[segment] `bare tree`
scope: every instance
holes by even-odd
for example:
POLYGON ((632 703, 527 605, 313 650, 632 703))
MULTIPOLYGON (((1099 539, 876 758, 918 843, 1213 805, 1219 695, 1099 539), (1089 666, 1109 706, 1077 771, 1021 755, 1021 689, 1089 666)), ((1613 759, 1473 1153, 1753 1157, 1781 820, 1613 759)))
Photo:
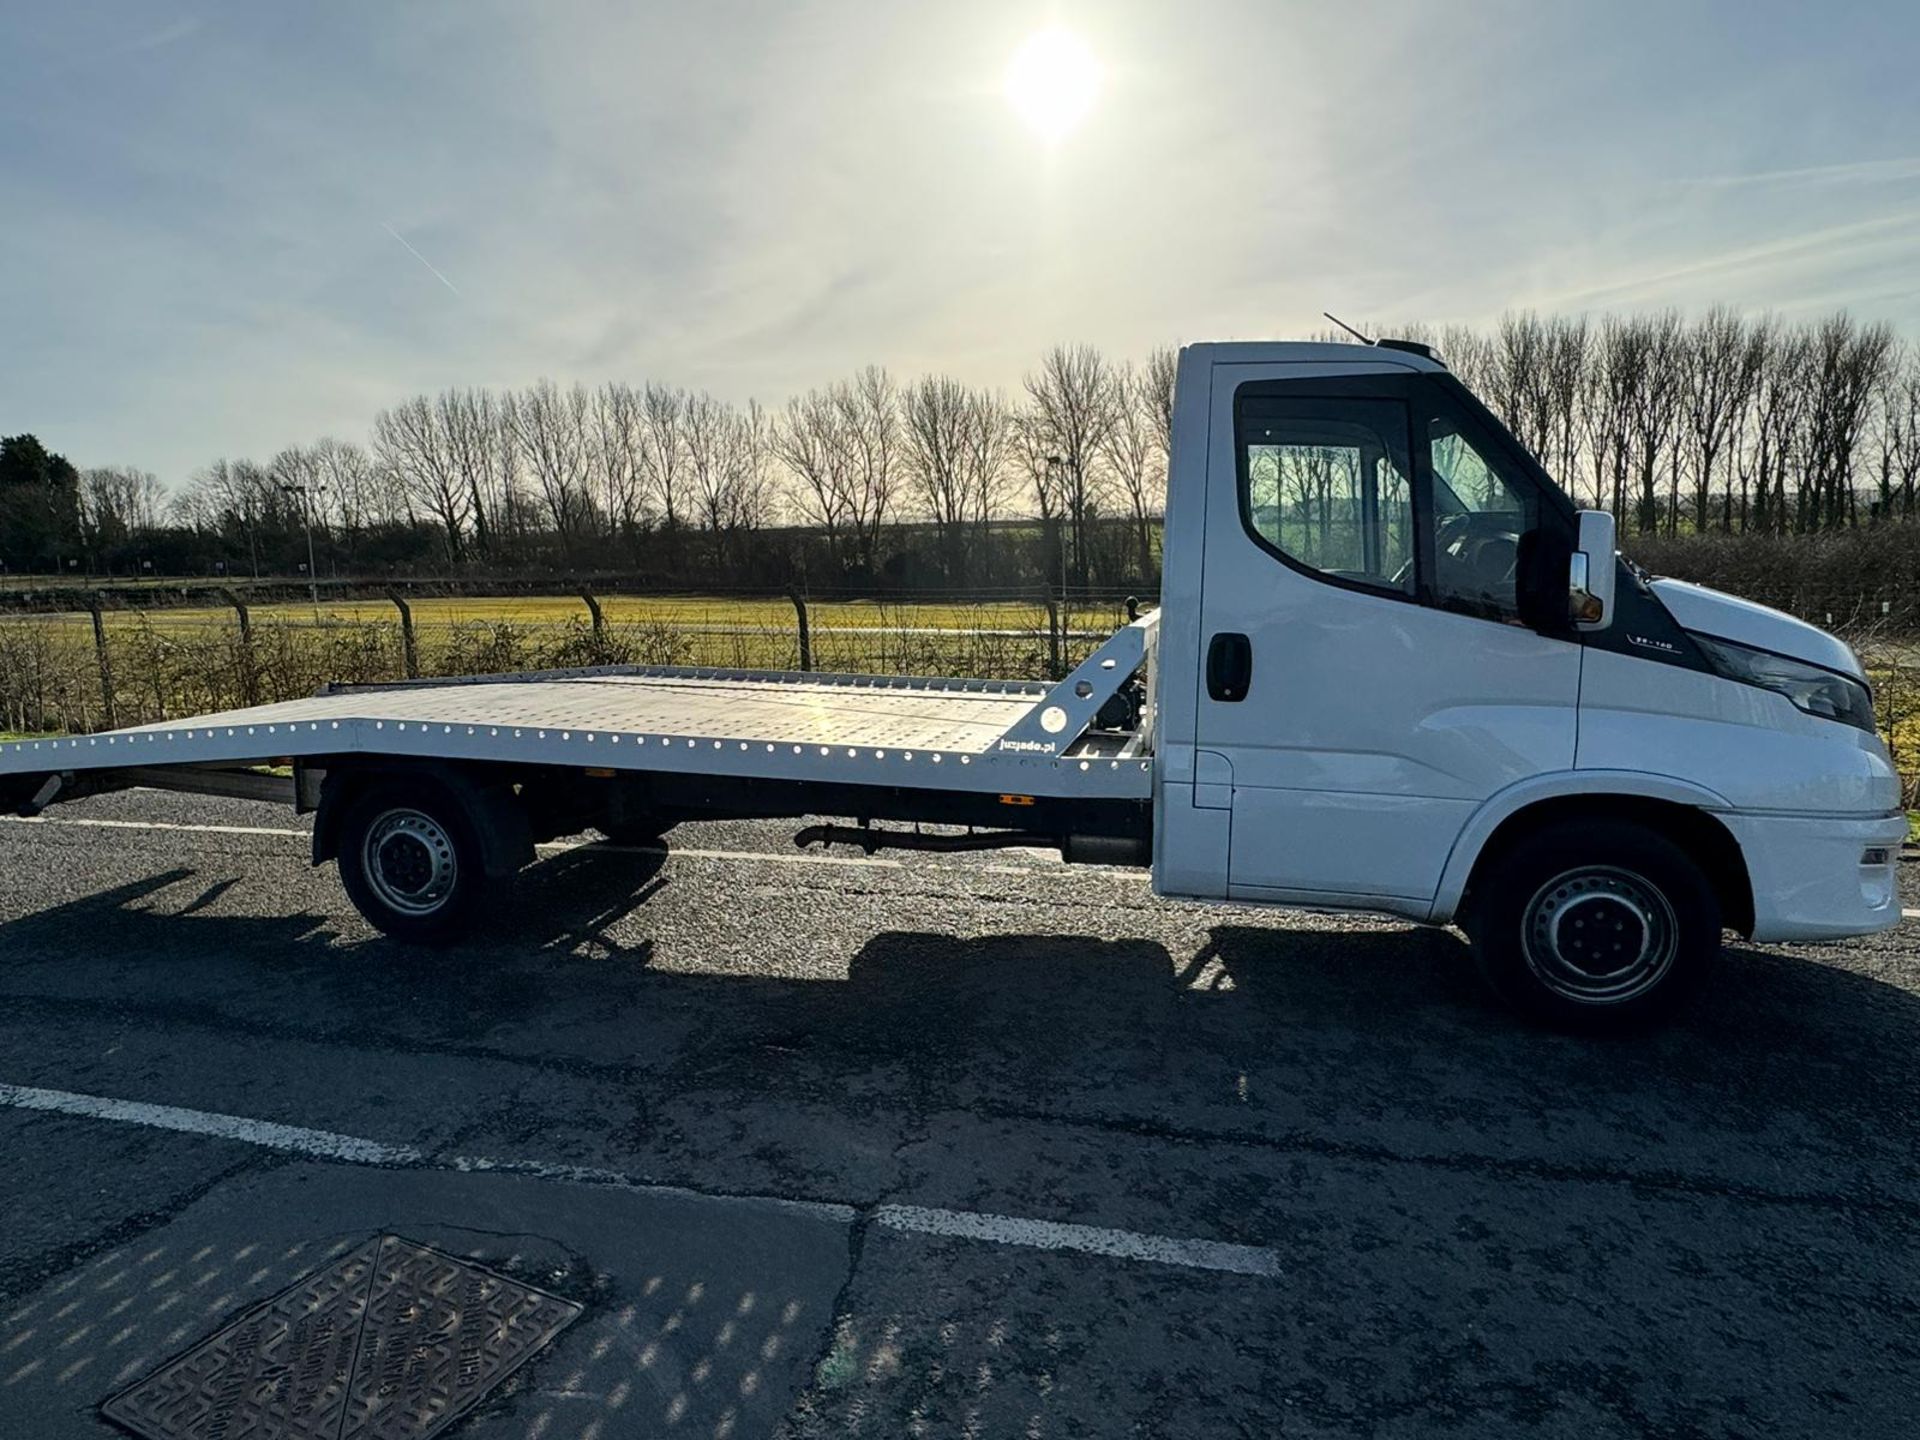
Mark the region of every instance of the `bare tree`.
POLYGON ((1862 326, 1842 312, 1821 322, 1811 335, 1811 394, 1807 459, 1807 482, 1803 482, 1799 517, 1801 529, 1836 528, 1855 521, 1853 477, 1856 451, 1873 402, 1893 352, 1893 335, 1886 325, 1862 326))
POLYGON ((1920 347, 1907 341, 1889 358, 1876 399, 1877 423, 1876 489, 1878 518, 1913 517, 1916 506, 1916 483, 1920 481, 1920 347))
POLYGON ((647 528, 645 459, 647 450, 646 417, 641 394, 625 383, 609 382, 594 392, 592 410, 592 440, 596 471, 601 483, 601 503, 609 523, 629 544, 647 528))
MULTIPOLYGON (((1485 396, 1497 382, 1497 358, 1492 342, 1481 333, 1465 326, 1453 325, 1439 331, 1437 348, 1451 371, 1477 394, 1485 396)), ((1422 327, 1405 327, 1404 332, 1410 339, 1426 339, 1422 327)))
POLYGON ((832 388, 812 391, 789 400, 770 437, 772 451, 794 480, 793 499, 803 519, 822 531, 829 560, 836 571, 844 573, 847 563, 845 548, 852 521, 854 491, 851 448, 843 432, 843 413, 832 388))
POLYGON ((1663 461, 1668 467, 1670 482, 1669 528, 1677 506, 1678 458, 1672 445, 1677 430, 1683 384, 1682 357, 1685 331, 1678 311, 1669 310, 1628 321, 1628 327, 1638 333, 1641 364, 1631 372, 1627 400, 1627 415, 1638 482, 1637 523, 1641 533, 1653 534, 1659 526, 1660 508, 1657 480, 1663 461))
POLYGON ((1767 533, 1784 533, 1792 516, 1787 504, 1787 477, 1790 467, 1799 463, 1807 412, 1808 389, 1806 379, 1810 361, 1810 348, 1805 331, 1791 331, 1765 320, 1760 326, 1764 347, 1762 365, 1754 396, 1753 443, 1750 465, 1754 487, 1754 528, 1767 533))
POLYGON ((493 559, 495 519, 488 491, 496 466, 495 448, 502 442, 494 397, 487 391, 467 389, 443 391, 435 400, 434 419, 449 468, 467 490, 467 508, 473 530, 473 547, 481 563, 493 559))
POLYGON ((793 399, 769 436, 774 453, 798 483, 794 495, 803 514, 825 532, 829 553, 837 567, 845 567, 849 547, 853 563, 870 576, 878 571, 880 535, 896 501, 899 473, 900 422, 896 388, 885 370, 869 366, 848 382, 840 382, 793 399))
POLYGON ((525 463, 536 484, 564 560, 574 560, 579 541, 595 529, 596 512, 588 485, 591 454, 588 421, 590 403, 584 387, 577 384, 563 391, 550 380, 542 379, 533 387, 511 398, 508 414, 525 463))
POLYGON ((1152 413, 1155 437, 1160 449, 1163 465, 1170 468, 1174 409, 1178 363, 1178 353, 1172 346, 1159 346, 1150 352, 1145 365, 1144 382, 1153 399, 1152 413))
POLYGON ((690 399, 683 390, 649 382, 641 393, 642 429, 641 469, 648 501, 659 508, 662 527, 672 544, 676 544, 686 516, 687 441, 684 426, 690 399))
POLYGON ((302 446, 290 446, 279 451, 268 464, 270 480, 277 486, 308 492, 316 490, 321 482, 320 466, 317 455, 310 448, 302 446))
POLYGON ((703 392, 689 397, 683 415, 689 493, 701 528, 707 533, 713 565, 741 559, 746 537, 766 523, 772 498, 767 466, 770 448, 770 428, 764 412, 755 402, 740 411, 703 392))
POLYGON ((201 509, 212 516, 211 528, 217 533, 238 535, 246 544, 250 571, 257 580, 261 572, 261 542, 284 508, 269 469, 249 460, 229 462, 220 459, 195 476, 194 483, 202 492, 201 509))
POLYGON ((771 420, 757 401, 749 400, 744 408, 735 410, 729 441, 729 502, 726 519, 729 538, 734 548, 736 564, 745 560, 747 540, 773 520, 778 504, 778 495, 771 471, 771 420))
POLYGON ((1068 547, 1067 530, 1069 507, 1062 457, 1053 452, 1053 436, 1044 418, 1029 407, 1013 414, 1010 424, 1010 446, 1014 466, 1024 479, 1041 527, 1043 552, 1043 575, 1048 584, 1059 583, 1064 590, 1068 569, 1068 547))
POLYGON ((491 533, 495 554, 509 556, 525 553, 528 540, 539 528, 540 505, 528 495, 525 458, 515 423, 511 394, 488 397, 491 437, 488 447, 490 471, 484 490, 493 520, 491 533))
POLYGON ((1489 392, 1483 398, 1496 411, 1521 443, 1535 454, 1544 454, 1551 435, 1552 418, 1548 328, 1535 312, 1503 313, 1493 334, 1489 392))
POLYGON ((1580 412, 1590 364, 1590 328, 1585 316, 1570 318, 1561 316, 1549 323, 1542 378, 1545 393, 1541 458, 1551 472, 1564 478, 1570 493, 1575 491, 1585 430, 1580 412))
POLYGON ((884 368, 869 365, 841 390, 839 398, 845 432, 851 444, 853 456, 854 500, 851 512, 861 564, 869 575, 877 575, 880 566, 879 539, 894 505, 898 482, 899 419, 896 388, 884 368))
POLYGON ((154 474, 130 467, 111 466, 86 469, 79 476, 79 509, 83 540, 89 550, 102 553, 149 537, 157 527, 165 490, 154 474))
POLYGON ((1073 583, 1084 588, 1089 580, 1089 526, 1096 514, 1103 477, 1099 463, 1100 449, 1112 427, 1119 408, 1114 373, 1103 357, 1089 345, 1055 346, 1043 359, 1038 370, 1026 376, 1025 388, 1031 402, 1033 422, 1038 425, 1049 456, 1057 457, 1064 516, 1069 532, 1070 560, 1073 583))
POLYGON ((448 561, 458 566, 467 555, 466 530, 471 514, 471 493, 467 477, 459 471, 441 426, 434 403, 422 395, 376 415, 373 430, 373 449, 377 464, 394 474, 409 501, 431 516, 441 525, 448 561))
POLYGON ((1003 502, 1009 419, 1003 400, 990 392, 972 390, 948 376, 927 376, 907 387, 901 398, 903 465, 917 495, 920 508, 933 522, 944 575, 950 584, 966 583, 972 554, 1003 502))
POLYGON ((1715 306, 1697 323, 1683 348, 1686 369, 1682 394, 1683 421, 1691 448, 1693 524, 1697 533, 1706 531, 1716 469, 1759 377, 1760 352, 1752 345, 1746 323, 1730 309, 1715 306))
POLYGON ((324 490, 317 510, 351 567, 356 547, 371 525, 391 521, 375 478, 376 471, 369 454, 359 445, 325 436, 312 447, 318 478, 324 490))
POLYGON ((1151 519, 1159 514, 1165 501, 1166 461, 1158 440, 1157 412, 1160 402, 1151 376, 1126 364, 1114 371, 1113 385, 1116 402, 1113 419, 1100 443, 1100 455, 1130 511, 1137 577, 1154 574, 1151 519))
POLYGON ((1642 374, 1648 362, 1644 333, 1637 325, 1610 315, 1602 321, 1592 361, 1587 369, 1581 404, 1582 426, 1592 458, 1596 506, 1609 509, 1624 522, 1626 486, 1632 457, 1631 411, 1633 395, 1642 382, 1642 374))

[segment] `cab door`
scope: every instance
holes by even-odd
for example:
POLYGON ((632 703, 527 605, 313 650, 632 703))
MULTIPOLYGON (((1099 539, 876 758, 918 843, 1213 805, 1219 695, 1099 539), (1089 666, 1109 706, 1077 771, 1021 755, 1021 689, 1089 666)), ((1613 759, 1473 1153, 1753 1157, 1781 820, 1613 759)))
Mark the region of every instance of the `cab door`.
POLYGON ((1522 621, 1523 568, 1546 541, 1572 531, 1573 507, 1450 375, 1407 370, 1331 377, 1279 365, 1217 365, 1213 371, 1195 749, 1218 797, 1229 805, 1228 894, 1237 898, 1366 903, 1415 913, 1434 895, 1448 851, 1475 807, 1500 789, 1530 775, 1573 766, 1582 651, 1572 633, 1542 633, 1522 621))

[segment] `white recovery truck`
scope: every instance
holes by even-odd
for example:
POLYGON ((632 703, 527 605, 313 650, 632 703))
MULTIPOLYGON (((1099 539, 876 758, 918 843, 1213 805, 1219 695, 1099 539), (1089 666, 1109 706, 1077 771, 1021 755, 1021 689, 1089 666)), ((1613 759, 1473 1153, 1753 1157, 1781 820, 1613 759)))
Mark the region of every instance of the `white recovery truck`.
POLYGON ((1845 643, 1788 616, 1687 584, 1646 577, 1616 556, 1612 517, 1578 510, 1509 432, 1422 346, 1194 344, 1179 358, 1160 609, 1125 627, 1060 683, 624 667, 329 688, 315 697, 107 733, 0 745, 0 807, 31 814, 61 800, 131 785, 256 794, 260 763, 291 763, 287 797, 315 815, 313 861, 336 861, 349 897, 371 924, 402 941, 449 942, 467 928, 482 897, 531 859, 536 841, 592 827, 629 842, 700 817, 848 817, 797 838, 886 849, 1056 845, 1067 860, 1151 866, 1155 892, 1171 897, 1380 912, 1465 929, 1494 988, 1536 1017, 1593 1027, 1664 1012, 1699 981, 1727 928, 1765 942, 1860 935, 1896 924, 1895 865, 1908 826, 1861 665, 1845 643))

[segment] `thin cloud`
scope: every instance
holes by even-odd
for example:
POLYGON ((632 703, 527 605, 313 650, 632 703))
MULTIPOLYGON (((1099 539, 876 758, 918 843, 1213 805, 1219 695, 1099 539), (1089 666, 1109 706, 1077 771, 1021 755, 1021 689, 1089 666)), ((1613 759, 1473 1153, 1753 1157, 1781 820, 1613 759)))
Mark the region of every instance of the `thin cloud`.
POLYGON ((1652 269, 1545 296, 1531 297, 1527 302, 1540 308, 1576 308, 1583 305, 1639 303, 1658 299, 1685 283, 1693 287, 1816 256, 1830 266, 1843 256, 1883 246, 1890 240, 1897 244, 1906 242, 1920 213, 1909 210, 1865 220, 1845 223, 1755 245, 1725 250, 1689 262, 1652 269))
POLYGON ((1920 155, 1896 158, 1691 178, 1679 183, 1706 188, 1725 189, 1772 186, 1874 184, 1920 179, 1920 155))
POLYGON ((438 279, 453 293, 457 296, 461 293, 451 280, 428 260, 396 230, 389 224, 382 222, 382 228, 438 279))
POLYGON ((185 16, 128 44, 126 48, 129 53, 142 53, 166 47, 187 39, 203 30, 207 23, 204 17, 185 16))

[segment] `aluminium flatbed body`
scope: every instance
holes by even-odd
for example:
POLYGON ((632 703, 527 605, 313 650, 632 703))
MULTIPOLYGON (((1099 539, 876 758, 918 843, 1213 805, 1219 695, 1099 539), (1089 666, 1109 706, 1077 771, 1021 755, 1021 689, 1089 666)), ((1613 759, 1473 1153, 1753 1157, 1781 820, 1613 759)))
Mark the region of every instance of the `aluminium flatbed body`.
POLYGON ((1150 665, 1158 617, 1152 613, 1122 629, 1060 683, 627 666, 330 687, 311 697, 90 735, 0 744, 0 781, 14 805, 31 809, 104 789, 143 783, 233 793, 235 771, 277 762, 294 766, 302 808, 317 808, 327 776, 414 770, 501 778, 551 796, 564 779, 567 803, 551 805, 551 824, 605 821, 638 812, 657 827, 700 814, 823 814, 972 825, 1007 822, 1019 833, 1045 828, 1056 841, 1071 817, 1097 834, 1142 834, 1151 792, 1151 711, 1141 704, 1121 705, 1130 722, 1124 730, 1100 727, 1099 718, 1150 665), (590 781, 614 782, 615 804, 603 804, 590 781))

